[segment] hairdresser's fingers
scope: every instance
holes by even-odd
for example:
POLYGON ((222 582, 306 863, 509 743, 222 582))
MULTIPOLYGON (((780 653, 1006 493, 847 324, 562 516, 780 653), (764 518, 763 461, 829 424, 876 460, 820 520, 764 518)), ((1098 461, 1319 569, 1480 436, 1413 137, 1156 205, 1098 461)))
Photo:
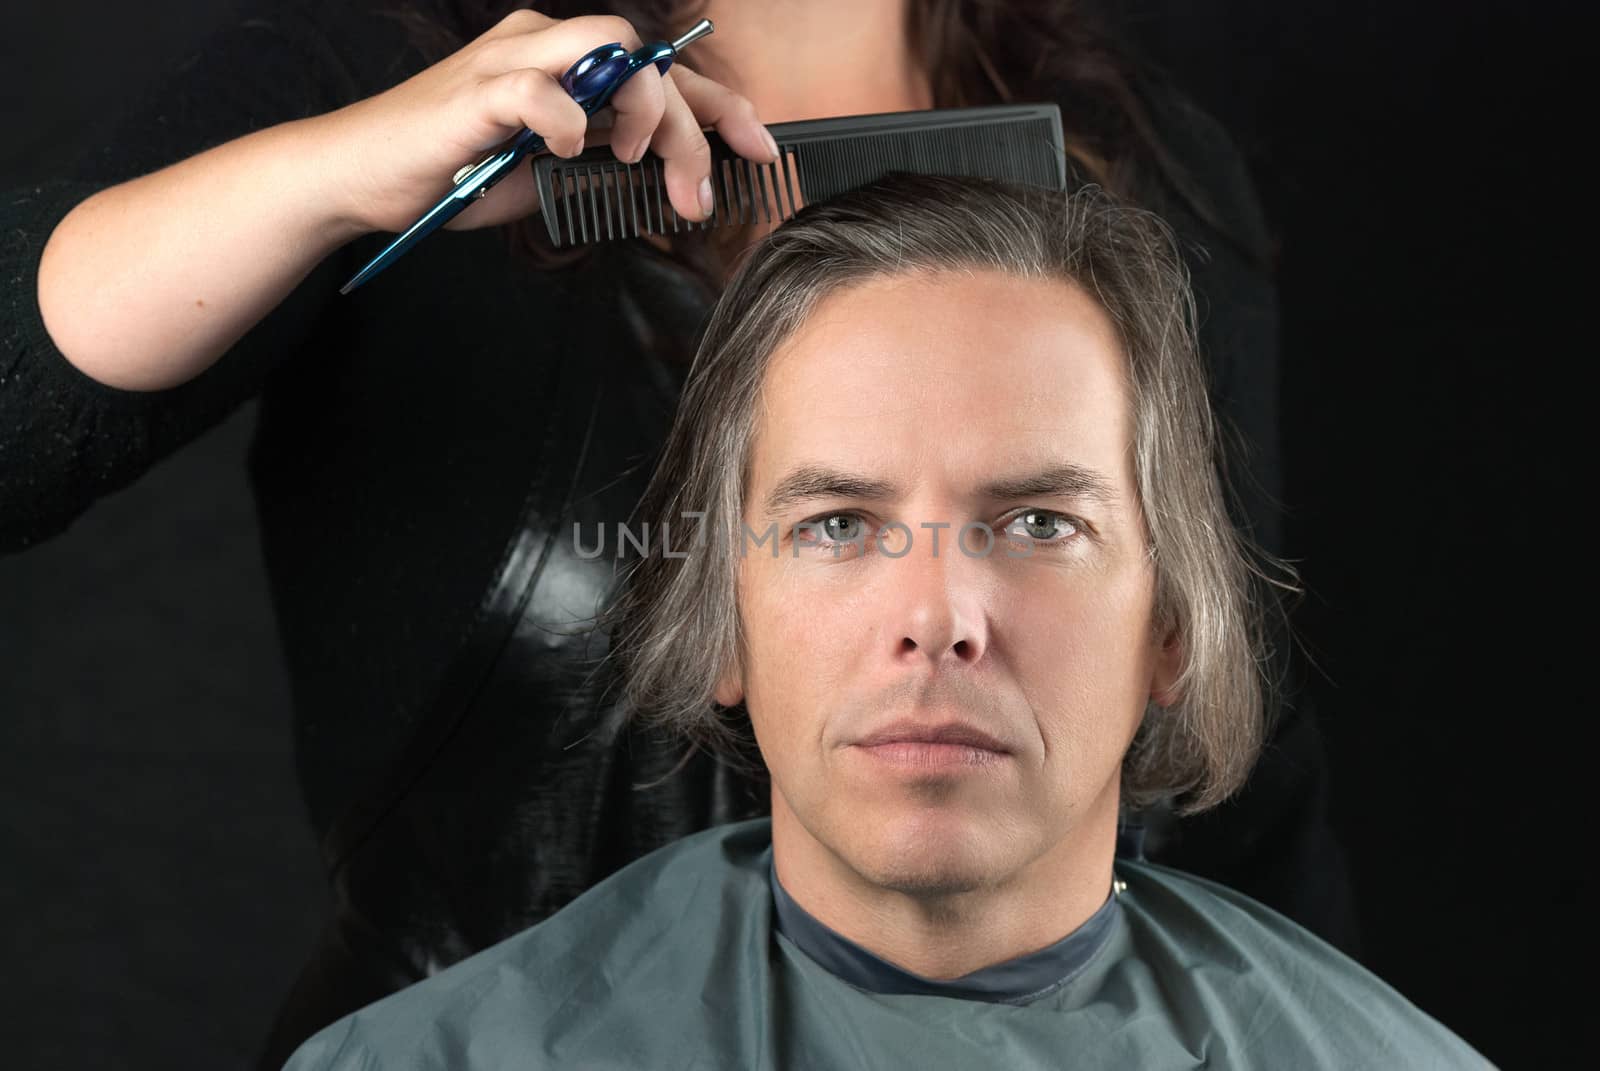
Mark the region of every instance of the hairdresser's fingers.
POLYGON ((612 95, 610 109, 613 113, 611 129, 605 139, 597 138, 595 144, 608 143, 619 160, 635 164, 643 155, 664 115, 668 99, 664 87, 664 80, 652 63, 636 72, 612 95))
POLYGON ((509 69, 537 67, 559 79, 582 56, 600 45, 615 42, 632 52, 643 46, 639 36, 627 20, 614 16, 582 16, 564 20, 555 20, 527 11, 532 18, 521 20, 514 32, 500 33, 501 28, 511 21, 510 16, 487 35, 475 52, 473 62, 483 74, 493 75, 509 69))
MULTIPOLYGON (((581 152, 585 145, 588 116, 549 74, 536 68, 523 68, 480 83, 480 115, 498 130, 522 127, 539 131, 554 154, 569 158, 581 152)), ((515 167, 480 200, 475 200, 462 212, 444 225, 446 230, 468 230, 518 219, 536 210, 539 202, 531 166, 515 167)))
MULTIPOLYGON (((624 137, 631 126, 643 122, 653 126, 652 107, 658 116, 662 103, 659 73, 653 68, 638 73, 619 89, 615 103, 590 116, 566 94, 557 81, 580 57, 600 45, 614 41, 631 50, 639 47, 639 36, 625 19, 607 16, 589 16, 562 21, 524 9, 512 13, 459 54, 465 64, 464 80, 488 95, 504 130, 515 131, 491 149, 486 145, 477 146, 482 151, 501 151, 520 135, 521 126, 540 132, 552 154, 569 157, 588 147, 610 143, 619 110, 625 112, 624 137), (490 90, 509 85, 511 94, 490 90)), ((450 230, 474 229, 518 219, 537 210, 539 200, 531 167, 515 168, 476 202, 444 226, 450 230)))
POLYGON ((669 200, 679 216, 691 221, 705 220, 711 212, 711 156, 709 147, 698 121, 675 84, 674 73, 670 72, 662 81, 666 102, 663 116, 649 147, 664 161, 669 200))
MULTIPOLYGON (((616 42, 632 52, 643 46, 639 34, 625 18, 599 15, 557 20, 536 13, 514 12, 486 36, 474 59, 480 76, 488 77, 508 69, 540 68, 556 79, 565 74, 577 57, 604 43, 616 42)), ((615 93, 610 104, 589 118, 586 146, 611 145, 623 148, 623 159, 638 159, 666 104, 657 69, 652 65, 636 72, 615 93)))
POLYGON ((676 87, 694 115, 700 128, 713 127, 731 149, 750 160, 761 163, 776 162, 777 148, 771 136, 761 121, 752 102, 741 94, 678 63, 671 68, 667 81, 676 87))

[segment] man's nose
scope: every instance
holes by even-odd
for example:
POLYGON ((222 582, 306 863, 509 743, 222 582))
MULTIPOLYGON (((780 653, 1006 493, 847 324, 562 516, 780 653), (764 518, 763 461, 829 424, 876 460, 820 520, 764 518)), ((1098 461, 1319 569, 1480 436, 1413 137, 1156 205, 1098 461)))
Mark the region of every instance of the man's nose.
POLYGON ((915 529, 905 555, 888 563, 888 604, 893 607, 890 635, 896 644, 895 655, 901 658, 925 658, 937 664, 950 659, 971 665, 981 659, 987 647, 987 619, 983 562, 962 554, 951 536, 953 530, 940 530, 937 548, 933 546, 931 529, 915 529))

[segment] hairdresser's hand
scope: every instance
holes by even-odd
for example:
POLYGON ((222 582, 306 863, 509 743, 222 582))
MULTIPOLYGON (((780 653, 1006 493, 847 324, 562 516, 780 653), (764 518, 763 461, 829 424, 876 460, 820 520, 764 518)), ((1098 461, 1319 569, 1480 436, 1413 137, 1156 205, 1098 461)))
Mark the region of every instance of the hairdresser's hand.
MULTIPOLYGON (((342 157, 343 218, 368 231, 402 232, 450 191, 456 171, 507 146, 524 126, 544 136, 549 150, 568 159, 588 145, 613 144, 620 159, 637 163, 647 149, 662 157, 670 201, 680 216, 696 221, 708 216, 700 201, 700 183, 710 175, 710 152, 701 127, 713 126, 735 151, 763 164, 777 158, 749 100, 675 62, 664 78, 652 64, 631 76, 597 117, 614 114, 613 127, 589 127, 590 116, 560 88, 559 79, 589 49, 614 41, 634 51, 643 44, 627 20, 610 16, 586 16, 561 21, 521 8, 454 54, 391 89, 321 117, 337 145, 349 149, 342 157)), ((525 162, 449 223, 446 229, 472 229, 506 222, 537 212, 538 202, 530 167, 525 162)))

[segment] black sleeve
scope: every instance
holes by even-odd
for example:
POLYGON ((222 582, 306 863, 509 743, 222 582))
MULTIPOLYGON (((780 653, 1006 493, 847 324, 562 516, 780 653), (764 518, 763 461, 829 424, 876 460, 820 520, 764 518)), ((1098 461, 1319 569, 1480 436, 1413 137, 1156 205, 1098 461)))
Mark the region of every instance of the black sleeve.
POLYGON ((181 63, 173 76, 147 90, 98 133, 71 173, 0 194, 0 276, 4 314, 0 353, 0 552, 19 550, 63 530, 98 498, 131 483, 156 462, 211 427, 260 390, 272 368, 309 346, 321 315, 354 269, 343 252, 328 257, 270 314, 202 375, 177 387, 147 393, 106 387, 76 369, 55 346, 42 321, 37 299, 38 264, 46 240, 63 217, 91 194, 260 129, 330 111, 393 85, 408 75, 403 34, 399 25, 356 4, 319 9, 304 0, 261 6, 215 32, 181 63))
MULTIPOLYGON (((1149 91, 1155 121, 1193 193, 1193 201, 1174 190, 1161 199, 1179 237, 1192 276, 1199 316, 1199 335, 1218 421, 1231 516, 1270 554, 1284 555, 1281 450, 1279 431, 1279 313, 1271 233, 1244 159, 1221 124, 1174 90, 1149 91)), ((1275 908, 1351 954, 1358 952, 1358 928, 1346 862, 1328 816, 1329 770, 1310 683, 1291 653, 1293 641, 1285 621, 1270 621, 1271 673, 1284 679, 1277 716, 1260 760, 1242 792, 1207 813, 1175 822, 1152 815, 1151 857, 1225 883, 1275 908)))

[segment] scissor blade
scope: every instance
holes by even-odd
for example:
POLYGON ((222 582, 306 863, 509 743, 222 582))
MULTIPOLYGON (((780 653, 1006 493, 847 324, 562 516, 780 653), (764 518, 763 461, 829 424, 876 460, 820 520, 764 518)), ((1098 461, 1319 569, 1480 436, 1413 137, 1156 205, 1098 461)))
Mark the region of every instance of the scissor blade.
POLYGON ((448 222, 467 208, 477 199, 476 195, 461 197, 454 190, 392 242, 340 289, 340 294, 347 294, 360 286, 387 267, 425 237, 448 222))

